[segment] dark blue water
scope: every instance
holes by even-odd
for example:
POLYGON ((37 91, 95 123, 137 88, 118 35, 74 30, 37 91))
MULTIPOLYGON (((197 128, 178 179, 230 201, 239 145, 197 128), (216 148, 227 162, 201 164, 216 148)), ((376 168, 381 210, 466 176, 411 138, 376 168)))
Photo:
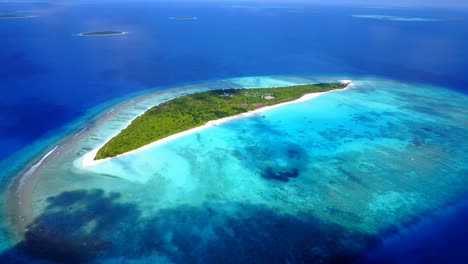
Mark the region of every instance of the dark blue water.
POLYGON ((414 263, 466 263, 468 259, 467 245, 468 241, 468 227, 465 225, 468 220, 468 200, 465 199, 455 206, 443 210, 429 219, 425 219, 416 225, 402 231, 388 239, 376 248, 364 256, 357 263, 403 263, 407 264, 414 263))
POLYGON ((276 4, 274 8, 254 8, 268 5, 250 4, 251 8, 231 8, 232 5, 247 5, 243 3, 192 3, 128 2, 91 4, 78 1, 70 2, 55 1, 48 3, 0 3, 0 10, 34 11, 28 14, 39 16, 31 19, 0 19, 1 40, 0 45, 0 85, 2 93, 0 100, 0 158, 5 157, 82 114, 88 108, 110 99, 151 87, 227 77, 281 74, 344 74, 377 75, 405 81, 427 82, 463 90, 468 78, 465 73, 468 65, 468 28, 466 24, 467 10, 433 9, 374 9, 346 6, 321 6, 302 4, 276 4), (402 22, 352 18, 352 14, 379 14, 443 19, 439 22, 402 22), (122 36, 86 38, 73 36, 80 31, 120 30, 131 32, 122 36), (181 15, 198 16, 198 20, 189 21, 171 20, 167 17, 181 15))
MULTIPOLYGON (((38 17, 27 19, 0 19, 0 159, 4 159, 13 153, 62 128, 66 124, 83 115, 89 108, 118 97, 150 88, 213 79, 241 76, 300 74, 327 75, 360 75, 384 77, 409 82, 431 83, 466 92, 468 61, 468 9, 430 8, 369 9, 356 6, 320 6, 309 4, 275 4, 275 8, 261 8, 267 5, 247 4, 253 8, 231 8, 232 4, 246 6, 246 2, 232 3, 133 2, 128 1, 91 3, 54 1, 49 3, 12 3, 0 2, 0 11, 32 11, 27 13, 38 17), (356 14, 369 14, 442 19, 436 22, 403 22, 352 18, 356 14), (107 37, 76 37, 77 32, 113 30, 129 31, 127 35, 107 37), (169 20, 169 16, 197 16, 198 20, 169 20)), ((466 230, 463 225, 468 207, 460 206, 450 213, 404 235, 387 242, 364 258, 364 262, 373 262, 441 263, 448 258, 453 263, 461 263, 465 260, 466 230), (450 231, 441 227, 452 226, 450 231)), ((271 217, 275 222, 290 221, 271 217)))

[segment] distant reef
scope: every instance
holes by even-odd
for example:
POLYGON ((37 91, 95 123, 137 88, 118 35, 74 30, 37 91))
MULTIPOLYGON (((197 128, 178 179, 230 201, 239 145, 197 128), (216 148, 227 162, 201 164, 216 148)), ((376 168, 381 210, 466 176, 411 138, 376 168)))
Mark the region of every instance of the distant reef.
POLYGON ((96 31, 94 32, 87 32, 81 33, 78 35, 83 36, 105 36, 118 35, 122 35, 127 33, 128 32, 118 31, 96 31))

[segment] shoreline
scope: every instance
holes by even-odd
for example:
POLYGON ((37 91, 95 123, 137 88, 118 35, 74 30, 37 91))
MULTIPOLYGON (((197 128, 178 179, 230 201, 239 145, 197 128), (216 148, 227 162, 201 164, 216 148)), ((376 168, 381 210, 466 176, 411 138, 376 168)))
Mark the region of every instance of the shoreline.
POLYGON ((346 84, 345 88, 322 92, 308 93, 295 100, 270 106, 262 107, 258 109, 233 116, 227 117, 220 119, 207 121, 204 125, 181 132, 169 136, 128 152, 116 156, 98 160, 95 160, 96 155, 99 150, 113 138, 119 134, 120 132, 106 140, 104 143, 82 156, 81 160, 79 165, 84 168, 95 166, 104 162, 139 152, 173 140, 202 130, 210 127, 219 125, 233 120, 250 117, 257 115, 260 113, 282 106, 295 103, 303 102, 317 97, 321 95, 338 91, 342 91, 347 89, 353 84, 351 80, 341 80, 341 84, 346 84))

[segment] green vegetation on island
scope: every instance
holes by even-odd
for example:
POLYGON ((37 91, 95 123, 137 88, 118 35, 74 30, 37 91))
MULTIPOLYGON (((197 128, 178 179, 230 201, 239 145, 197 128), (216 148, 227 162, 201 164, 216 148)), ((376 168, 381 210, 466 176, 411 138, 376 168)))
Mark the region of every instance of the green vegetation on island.
POLYGON ((98 31, 96 32, 88 32, 82 33, 79 35, 84 36, 99 36, 116 35, 121 35, 125 33, 126 32, 118 31, 98 31))
POLYGON ((273 88, 235 89, 214 90, 186 95, 165 102, 153 107, 140 116, 133 120, 130 125, 109 141, 97 152, 96 160, 112 157, 134 150, 166 137, 197 127, 205 125, 209 121, 215 120, 240 114, 266 106, 270 106, 295 100, 308 93, 321 92, 344 88, 349 84, 345 83, 322 83, 273 88))

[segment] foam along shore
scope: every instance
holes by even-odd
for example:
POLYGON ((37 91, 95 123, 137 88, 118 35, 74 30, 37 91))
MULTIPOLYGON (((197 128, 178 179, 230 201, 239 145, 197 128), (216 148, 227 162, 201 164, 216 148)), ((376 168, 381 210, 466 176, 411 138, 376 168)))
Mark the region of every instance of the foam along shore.
POLYGON ((343 80, 339 83, 346 85, 343 89, 327 91, 328 92, 318 92, 306 94, 300 98, 296 100, 292 101, 264 107, 237 115, 224 118, 216 120, 208 121, 205 125, 194 128, 178 133, 172 135, 162 139, 156 141, 142 147, 125 153, 117 156, 103 159, 95 160, 96 155, 101 148, 116 135, 110 137, 106 142, 89 152, 82 157, 81 164, 82 167, 89 167, 97 165, 107 161, 111 160, 145 150, 170 141, 190 134, 195 133, 209 127, 215 126, 237 119, 251 117, 263 112, 270 110, 274 108, 279 107, 290 104, 306 101, 317 97, 324 94, 344 90, 348 88, 352 85, 352 80, 343 80))
POLYGON ((19 185, 17 190, 15 191, 18 193, 20 193, 24 187, 27 181, 41 165, 49 156, 59 148, 59 146, 57 145, 50 151, 45 155, 35 164, 25 172, 22 176, 19 181, 19 185))

